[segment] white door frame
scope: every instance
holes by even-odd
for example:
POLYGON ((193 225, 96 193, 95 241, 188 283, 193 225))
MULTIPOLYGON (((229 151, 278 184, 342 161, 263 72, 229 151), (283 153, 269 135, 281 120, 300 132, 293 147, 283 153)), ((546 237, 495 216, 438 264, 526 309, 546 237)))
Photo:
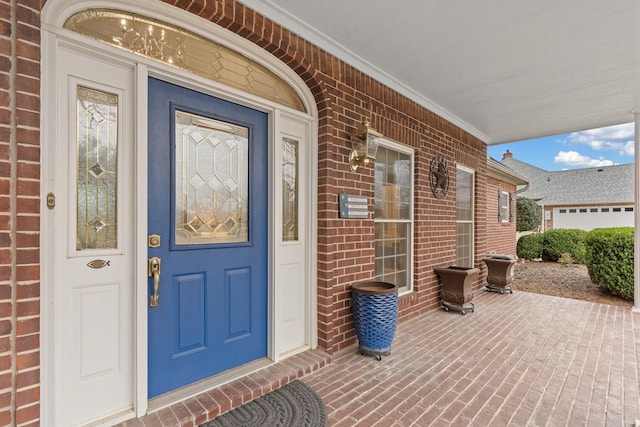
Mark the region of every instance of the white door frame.
MULTIPOLYGON (((300 219, 301 226, 308 230, 305 257, 306 266, 305 275, 307 319, 306 332, 309 349, 317 346, 316 268, 317 262, 317 180, 317 108, 312 94, 301 78, 283 63, 262 49, 239 36, 180 9, 155 0, 140 0, 134 3, 124 0, 101 1, 49 0, 42 11, 42 149, 41 153, 42 177, 41 194, 46 194, 53 189, 55 166, 52 162, 54 154, 55 114, 46 114, 55 111, 56 53, 60 43, 71 46, 89 55, 107 55, 136 65, 136 91, 135 200, 135 279, 136 299, 134 312, 135 344, 135 416, 142 416, 148 411, 147 386, 147 274, 146 270, 147 246, 147 77, 152 76, 221 98, 231 100, 268 113, 270 117, 270 171, 279 170, 273 148, 282 137, 291 135, 290 129, 283 128, 281 117, 305 124, 302 138, 308 151, 300 172, 308 171, 307 178, 299 193, 308 209, 307 217, 300 219), (176 25, 222 43, 268 67, 295 89, 302 99, 309 114, 301 113, 194 75, 186 74, 170 67, 62 29, 64 20, 77 11, 101 6, 128 11, 176 25)), ((42 298, 41 332, 42 336, 42 380, 41 419, 44 423, 55 418, 52 355, 53 343, 51 336, 55 305, 53 299, 51 274, 53 267, 48 253, 54 242, 46 230, 50 230, 47 215, 43 215, 41 245, 42 272, 41 276, 42 298)), ((278 346, 278 331, 274 324, 280 288, 274 281, 281 251, 275 242, 269 246, 270 260, 269 358, 275 362, 294 353, 278 346)), ((274 214, 280 202, 277 183, 270 172, 270 219, 270 242, 280 241, 275 238, 274 214)), ((42 212, 47 212, 43 197, 42 212)))

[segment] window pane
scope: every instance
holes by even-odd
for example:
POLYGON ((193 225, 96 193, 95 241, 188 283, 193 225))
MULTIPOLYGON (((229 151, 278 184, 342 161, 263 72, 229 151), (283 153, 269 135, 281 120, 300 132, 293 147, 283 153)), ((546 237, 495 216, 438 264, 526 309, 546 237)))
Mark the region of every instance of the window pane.
POLYGON ((112 249, 117 247, 117 173, 118 127, 118 95, 78 86, 76 98, 77 138, 76 144, 77 156, 77 213, 77 233, 76 246, 77 250, 94 249, 112 249))
POLYGON ((474 173, 461 168, 457 168, 456 177, 456 218, 457 236, 456 265, 463 267, 473 267, 473 238, 474 234, 473 221, 474 177, 474 173))
POLYGON ((176 110, 175 119, 175 155, 176 183, 175 187, 176 223, 175 237, 177 245, 243 242, 248 241, 248 166, 249 132, 247 128, 176 110))
POLYGON ((399 152, 380 146, 376 155, 375 170, 376 183, 375 184, 375 197, 376 219, 411 219, 411 178, 412 168, 410 155, 399 152))
POLYGON ((376 240, 375 249, 375 257, 376 279, 394 284, 401 288, 410 288, 411 284, 412 252, 411 241, 412 231, 412 190, 413 168, 411 155, 385 146, 379 146, 376 156, 375 167, 375 201, 376 213, 375 236, 376 240))
POLYGON ((283 218, 282 229, 282 237, 283 241, 298 241, 298 169, 299 161, 298 142, 290 139, 284 139, 282 146, 282 214, 283 218))
POLYGON ((500 216, 503 222, 509 221, 509 193, 505 192, 501 192, 501 212, 500 216))
POLYGON ((456 266, 471 267, 473 266, 472 257, 472 223, 457 223, 457 255, 456 266))
POLYGON ((458 169, 456 176, 457 181, 456 188, 456 204, 457 220, 467 221, 472 220, 473 210, 472 202, 473 188, 473 174, 463 170, 458 169))
POLYGON ((407 286, 410 276, 408 266, 410 266, 411 254, 410 241, 409 237, 410 223, 379 222, 375 224, 377 240, 376 241, 376 252, 375 256, 376 264, 376 279, 395 284, 399 287, 403 287, 407 286))

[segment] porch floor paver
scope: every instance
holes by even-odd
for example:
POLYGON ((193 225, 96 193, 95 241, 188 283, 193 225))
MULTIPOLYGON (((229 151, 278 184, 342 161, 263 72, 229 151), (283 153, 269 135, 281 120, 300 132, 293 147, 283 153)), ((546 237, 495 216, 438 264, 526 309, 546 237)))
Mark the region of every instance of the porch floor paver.
POLYGON ((194 426, 236 406, 227 402, 236 398, 243 403, 298 378, 313 388, 326 404, 330 427, 445 426, 632 426, 640 416, 640 315, 628 308, 523 292, 500 294, 475 290, 475 312, 466 314, 436 310, 399 324, 392 347, 392 354, 379 360, 359 354, 356 345, 329 356, 320 349, 303 353, 232 383, 139 419, 126 422, 124 426, 194 426))
POLYGON ((477 290, 474 298, 475 312, 464 315, 437 310, 399 324, 392 347, 392 354, 380 360, 360 355, 355 346, 334 354, 332 364, 301 379, 322 396, 327 408, 330 426, 425 426, 429 425, 492 426, 566 426, 583 425, 606 426, 630 426, 640 417, 640 313, 634 313, 628 308, 523 292, 504 295, 477 290))

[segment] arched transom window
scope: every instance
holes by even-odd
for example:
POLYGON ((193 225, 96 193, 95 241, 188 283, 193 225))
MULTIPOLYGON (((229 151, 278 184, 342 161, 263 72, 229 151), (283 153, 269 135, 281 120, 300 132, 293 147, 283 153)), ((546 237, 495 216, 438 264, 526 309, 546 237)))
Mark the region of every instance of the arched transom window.
POLYGON ((106 9, 90 9, 75 13, 65 22, 64 27, 70 30, 135 53, 244 91, 300 111, 305 111, 304 105, 295 90, 282 79, 262 65, 243 55, 225 46, 183 29, 153 19, 122 11, 106 9))

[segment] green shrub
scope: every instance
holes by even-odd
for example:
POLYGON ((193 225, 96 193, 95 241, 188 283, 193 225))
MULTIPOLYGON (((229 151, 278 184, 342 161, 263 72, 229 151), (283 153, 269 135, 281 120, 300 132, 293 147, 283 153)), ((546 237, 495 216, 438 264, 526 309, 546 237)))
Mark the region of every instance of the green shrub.
POLYGON ((542 257, 543 261, 557 262, 565 252, 569 254, 574 263, 581 264, 585 263, 586 252, 585 245, 586 231, 578 229, 553 229, 545 232, 544 236, 542 257))
POLYGON ((542 211, 541 209, 534 200, 524 197, 517 197, 516 204, 516 227, 517 231, 528 231, 536 229, 541 224, 542 218, 542 211))
POLYGON ((630 227, 622 227, 618 228, 608 228, 594 229, 587 234, 586 241, 586 263, 591 281, 602 288, 629 300, 634 300, 634 229, 630 227))
POLYGON ((516 249, 517 257, 520 258, 529 260, 541 258, 543 249, 543 237, 544 237, 542 233, 535 233, 531 234, 525 235, 518 239, 516 249))

